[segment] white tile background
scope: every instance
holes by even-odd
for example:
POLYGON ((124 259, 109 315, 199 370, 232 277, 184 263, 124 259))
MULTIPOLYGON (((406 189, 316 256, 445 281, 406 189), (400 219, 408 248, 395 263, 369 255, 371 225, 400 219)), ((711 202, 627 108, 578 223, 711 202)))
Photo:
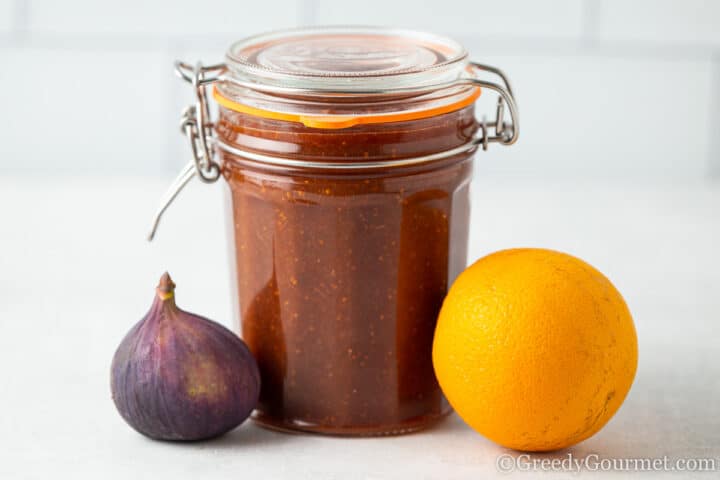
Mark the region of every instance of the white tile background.
POLYGON ((177 127, 179 109, 191 99, 189 89, 172 75, 172 60, 178 57, 210 63, 221 60, 226 46, 234 39, 266 30, 312 24, 383 24, 430 30, 452 36, 464 43, 474 59, 504 68, 515 84, 522 116, 521 143, 511 149, 495 148, 478 163, 479 171, 527 176, 609 177, 688 179, 720 178, 720 1, 702 0, 506 0, 445 0, 441 2, 396 1, 278 0, 263 2, 169 0, 109 2, 86 0, 0 0, 0 174, 172 174, 189 157, 177 127))

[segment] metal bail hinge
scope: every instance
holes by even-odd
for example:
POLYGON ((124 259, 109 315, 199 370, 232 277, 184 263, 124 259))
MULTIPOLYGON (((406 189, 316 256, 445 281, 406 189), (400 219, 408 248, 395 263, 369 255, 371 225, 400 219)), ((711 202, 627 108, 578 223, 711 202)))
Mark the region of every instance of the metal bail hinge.
POLYGON ((474 77, 463 79, 461 83, 471 84, 493 91, 498 94, 495 120, 490 122, 483 118, 479 123, 479 135, 473 141, 475 145, 482 146, 483 150, 487 150, 490 143, 499 143, 505 145, 511 145, 515 143, 519 135, 519 118, 516 103, 511 85, 505 74, 497 68, 477 63, 471 61, 470 65, 474 72, 488 72, 499 77, 503 85, 479 79, 474 77), (510 122, 505 122, 504 117, 506 104, 510 114, 510 122), (494 126, 494 135, 490 132, 494 126))
POLYGON ((225 69, 225 65, 221 64, 204 67, 199 63, 194 67, 181 61, 175 61, 175 73, 193 86, 197 97, 196 103, 185 108, 182 114, 180 127, 190 143, 193 159, 183 169, 167 190, 154 216, 150 232, 148 236, 148 242, 153 240, 162 216, 172 202, 189 181, 196 175, 205 183, 212 183, 218 180, 221 175, 220 165, 215 161, 215 153, 212 140, 214 136, 214 125, 210 118, 210 113, 207 92, 208 87, 218 80, 220 75, 225 69))

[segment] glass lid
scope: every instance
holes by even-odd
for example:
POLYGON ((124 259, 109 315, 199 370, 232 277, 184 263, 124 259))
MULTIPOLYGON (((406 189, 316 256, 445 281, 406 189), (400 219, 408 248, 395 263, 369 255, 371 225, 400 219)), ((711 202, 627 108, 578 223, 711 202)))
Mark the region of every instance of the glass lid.
POLYGON ((396 89, 438 85, 462 77, 467 66, 467 53, 461 45, 451 39, 421 32, 377 27, 326 27, 289 30, 256 36, 234 43, 226 55, 229 72, 235 79, 262 87, 288 88, 352 93, 374 91, 391 92, 396 89))

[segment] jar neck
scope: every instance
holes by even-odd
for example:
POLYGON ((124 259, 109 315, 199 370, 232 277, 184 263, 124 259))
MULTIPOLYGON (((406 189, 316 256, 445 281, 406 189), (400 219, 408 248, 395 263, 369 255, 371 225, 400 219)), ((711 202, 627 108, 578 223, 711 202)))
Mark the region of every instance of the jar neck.
POLYGON ((405 121, 361 125, 340 129, 311 128, 297 122, 268 119, 234 111, 221 106, 215 131, 221 141, 240 150, 297 160, 307 161, 352 163, 374 161, 387 161, 432 155, 465 145, 472 139, 478 128, 474 113, 474 105, 470 105, 459 110, 431 117, 405 121))

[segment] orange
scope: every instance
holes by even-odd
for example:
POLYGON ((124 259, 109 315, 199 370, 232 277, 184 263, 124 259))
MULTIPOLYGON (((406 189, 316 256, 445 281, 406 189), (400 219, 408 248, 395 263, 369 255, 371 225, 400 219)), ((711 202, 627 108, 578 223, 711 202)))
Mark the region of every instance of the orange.
POLYGON ((450 403, 462 419, 482 435, 505 447, 526 451, 550 451, 570 446, 588 438, 600 430, 620 407, 630 388, 636 372, 638 353, 636 332, 631 315, 621 295, 605 276, 587 263, 570 255, 550 250, 530 248, 503 250, 484 257, 465 270, 453 284, 442 306, 433 342, 433 363, 439 383, 450 403))

